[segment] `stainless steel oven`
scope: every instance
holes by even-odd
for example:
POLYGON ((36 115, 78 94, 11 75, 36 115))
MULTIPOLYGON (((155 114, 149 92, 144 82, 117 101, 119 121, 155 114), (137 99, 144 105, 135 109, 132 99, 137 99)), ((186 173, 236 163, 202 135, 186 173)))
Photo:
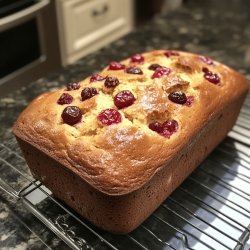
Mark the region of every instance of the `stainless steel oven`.
POLYGON ((8 92, 47 74, 47 73, 60 67, 60 58, 59 43, 56 19, 55 2, 48 0, 16 0, 12 1, 6 0, 0 0, 0 97, 8 92))

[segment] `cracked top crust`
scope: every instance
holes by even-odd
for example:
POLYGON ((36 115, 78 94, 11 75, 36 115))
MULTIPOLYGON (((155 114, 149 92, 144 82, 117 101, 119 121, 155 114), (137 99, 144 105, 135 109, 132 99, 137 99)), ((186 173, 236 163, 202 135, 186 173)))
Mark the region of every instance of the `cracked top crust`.
POLYGON ((165 49, 142 54, 145 62, 136 63, 128 59, 121 62, 127 68, 136 67, 141 69, 144 74, 127 74, 126 69, 116 70, 111 70, 107 67, 98 75, 117 77, 120 83, 115 88, 107 89, 104 85, 105 80, 90 82, 90 78, 81 81, 79 89, 67 91, 65 87, 59 90, 43 94, 38 97, 22 112, 14 126, 13 131, 16 136, 31 144, 59 162, 64 166, 78 175, 99 191, 112 195, 120 195, 128 193, 141 187, 163 167, 167 167, 168 162, 185 147, 213 116, 230 102, 248 90, 247 80, 240 74, 216 61, 206 60, 199 55, 179 51, 169 56, 165 55, 165 49), (148 125, 153 121, 163 122, 174 118, 178 123, 178 130, 169 137, 165 137, 150 129, 148 125), (96 117, 103 110, 110 108, 117 109, 123 118, 120 123, 105 126, 99 123, 96 117), (65 107, 70 105, 79 107, 83 114, 82 120, 74 125, 69 125, 63 122, 61 115, 65 107), (136 100, 133 104, 128 107, 118 110, 113 101, 114 96, 122 90, 128 90, 132 92, 136 100), (181 91, 192 98, 192 103, 188 105, 177 104, 169 100, 168 95, 174 91, 181 91), (155 70, 148 69, 151 64, 157 64, 171 69, 170 73, 160 78, 151 78, 155 70), (98 90, 98 94, 84 101, 81 100, 81 90, 86 87, 93 87, 98 90), (216 74, 220 79, 219 84, 213 84, 204 77, 204 68, 216 74), (69 104, 59 105, 57 101, 63 93, 69 93, 73 98, 73 102, 69 104))

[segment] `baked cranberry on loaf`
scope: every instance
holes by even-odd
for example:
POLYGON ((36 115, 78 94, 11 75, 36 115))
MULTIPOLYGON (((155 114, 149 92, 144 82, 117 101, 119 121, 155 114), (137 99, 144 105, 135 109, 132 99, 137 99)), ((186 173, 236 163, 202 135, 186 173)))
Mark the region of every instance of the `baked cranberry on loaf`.
POLYGON ((112 61, 102 72, 93 75, 83 81, 71 83, 59 90, 43 94, 37 98, 22 112, 14 126, 13 130, 21 147, 33 175, 48 187, 55 195, 99 227, 115 233, 126 233, 131 231, 147 218, 176 187, 185 179, 228 133, 234 124, 248 90, 247 80, 241 75, 228 67, 207 57, 179 51, 159 50, 137 55, 121 62, 112 61))

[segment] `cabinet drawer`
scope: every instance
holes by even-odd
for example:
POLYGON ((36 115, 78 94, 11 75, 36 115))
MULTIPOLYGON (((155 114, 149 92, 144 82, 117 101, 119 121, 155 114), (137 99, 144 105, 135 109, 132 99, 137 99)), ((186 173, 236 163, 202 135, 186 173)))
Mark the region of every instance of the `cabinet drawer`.
POLYGON ((85 55, 87 51, 95 47, 101 47, 97 44, 103 44, 113 40, 119 34, 124 34, 125 30, 128 30, 128 27, 131 28, 132 22, 132 3, 128 0, 77 0, 69 0, 67 1, 59 0, 58 10, 59 24, 61 33, 62 47, 66 57, 72 57, 69 61, 69 63, 79 56, 85 55))

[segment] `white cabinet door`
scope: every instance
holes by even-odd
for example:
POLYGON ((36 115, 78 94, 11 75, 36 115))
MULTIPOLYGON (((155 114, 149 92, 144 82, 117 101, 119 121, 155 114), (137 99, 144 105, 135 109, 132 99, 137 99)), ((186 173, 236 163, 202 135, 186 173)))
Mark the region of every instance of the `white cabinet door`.
POLYGON ((83 56, 97 49, 131 31, 133 23, 133 0, 57 0, 57 8, 58 22, 60 35, 61 49, 64 65, 71 63, 83 56))

